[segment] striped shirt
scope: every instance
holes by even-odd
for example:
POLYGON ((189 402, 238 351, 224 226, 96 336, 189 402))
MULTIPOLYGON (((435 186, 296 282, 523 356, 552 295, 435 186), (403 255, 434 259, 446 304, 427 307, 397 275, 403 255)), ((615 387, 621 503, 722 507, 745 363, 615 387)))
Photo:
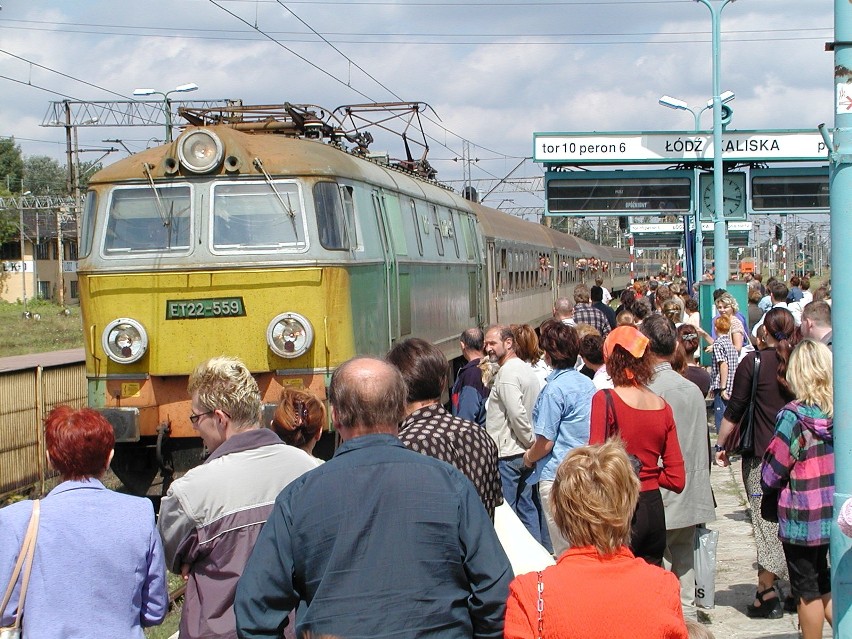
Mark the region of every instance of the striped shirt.
POLYGON ((828 545, 833 517, 832 509, 834 490, 833 420, 816 406, 793 401, 779 411, 775 433, 763 458, 762 481, 764 489, 780 489, 778 506, 779 538, 786 543, 805 546, 828 545))

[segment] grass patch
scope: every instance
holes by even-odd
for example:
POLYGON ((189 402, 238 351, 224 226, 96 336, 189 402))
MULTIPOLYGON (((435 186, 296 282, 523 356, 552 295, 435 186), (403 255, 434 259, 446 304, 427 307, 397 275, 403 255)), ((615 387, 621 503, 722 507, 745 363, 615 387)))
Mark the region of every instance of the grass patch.
POLYGON ((24 307, 19 303, 0 302, 0 356, 12 356, 84 347, 83 333, 79 306, 68 306, 69 315, 59 312, 63 309, 54 303, 41 300, 33 300, 28 303, 29 312, 39 315, 40 319, 23 319, 24 307))

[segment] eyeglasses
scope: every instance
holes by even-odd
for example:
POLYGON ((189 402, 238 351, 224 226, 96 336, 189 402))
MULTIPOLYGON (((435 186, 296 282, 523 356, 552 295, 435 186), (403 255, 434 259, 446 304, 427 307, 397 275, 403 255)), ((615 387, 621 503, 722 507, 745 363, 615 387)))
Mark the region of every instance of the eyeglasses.
POLYGON ((198 414, 192 413, 190 414, 189 418, 192 424, 196 425, 199 419, 204 416, 215 413, 216 409, 214 409, 209 411, 198 414))

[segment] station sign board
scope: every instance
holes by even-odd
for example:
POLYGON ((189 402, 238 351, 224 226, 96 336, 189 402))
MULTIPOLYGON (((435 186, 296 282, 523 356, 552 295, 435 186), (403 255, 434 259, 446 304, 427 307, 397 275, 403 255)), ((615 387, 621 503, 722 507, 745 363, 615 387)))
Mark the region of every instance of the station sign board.
POLYGON ((682 171, 640 171, 548 171, 545 176, 546 216, 631 215, 650 213, 667 215, 688 213, 691 209, 694 173, 690 170, 682 171))
MULTIPOLYGON (((676 233, 683 233, 683 222, 677 222, 675 223, 666 223, 630 224, 629 229, 630 233, 635 234, 676 233)), ((739 232, 744 232, 751 231, 754 224, 750 221, 727 222, 728 231, 739 232)), ((702 222, 701 227, 703 231, 714 231, 714 224, 711 222, 702 222)), ((694 229, 694 223, 690 219, 690 229, 694 229)))
MULTIPOLYGON (((708 132, 654 132, 570 133, 534 133, 533 159, 537 162, 561 164, 611 164, 693 162, 706 162, 714 159, 713 136, 708 132)), ((824 141, 818 130, 724 131, 722 142, 722 156, 725 161, 757 162, 762 161, 821 161, 827 159, 827 150, 824 141)))
POLYGON ((785 168, 751 169, 751 213, 756 214, 789 213, 829 213, 829 173, 828 166, 820 167, 785 168))
MULTIPOLYGON (((683 221, 672 223, 632 223, 628 226, 633 238, 635 248, 654 249, 668 249, 682 247, 684 238, 683 221)), ((749 233, 753 228, 753 223, 749 221, 736 221, 727 223, 727 235, 731 247, 749 246, 749 233)), ((714 224, 705 222, 701 224, 703 233, 703 246, 713 246, 714 240, 714 224)), ((690 218, 690 230, 694 230, 694 220, 690 218)))

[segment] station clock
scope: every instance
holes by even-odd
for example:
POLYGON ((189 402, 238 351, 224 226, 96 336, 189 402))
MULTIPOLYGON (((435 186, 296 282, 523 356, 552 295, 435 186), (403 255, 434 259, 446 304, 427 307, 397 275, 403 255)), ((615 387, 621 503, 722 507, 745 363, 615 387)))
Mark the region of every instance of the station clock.
MULTIPOLYGON (((747 219, 746 173, 740 172, 728 172, 723 175, 723 211, 727 221, 743 221, 747 219)), ((704 221, 713 221, 713 214, 715 210, 715 199, 714 178, 712 173, 702 173, 699 178, 700 217, 704 221)))

